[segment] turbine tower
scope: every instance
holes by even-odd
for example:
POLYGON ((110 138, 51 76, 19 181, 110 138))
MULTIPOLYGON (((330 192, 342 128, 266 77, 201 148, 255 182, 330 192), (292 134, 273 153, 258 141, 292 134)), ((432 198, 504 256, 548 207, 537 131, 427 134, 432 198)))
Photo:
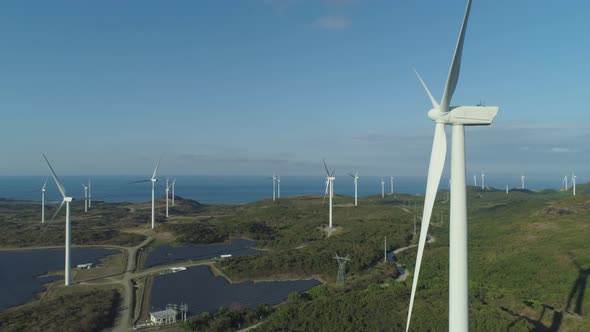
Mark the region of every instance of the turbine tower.
POLYGON ((521 189, 523 189, 524 191, 525 187, 525 175, 523 174, 521 174, 521 189))
POLYGON ((325 168, 327 176, 326 179, 326 188, 324 197, 324 201, 327 194, 329 194, 329 228, 332 229, 332 215, 333 203, 332 205, 333 197, 333 183, 335 179, 334 174, 335 170, 330 173, 328 169, 326 164, 325 159, 323 161, 325 168))
POLYGON ((155 227, 155 185, 157 181, 158 181, 156 177, 157 173, 161 160, 161 157, 158 161, 152 176, 151 178, 143 180, 131 182, 131 184, 136 183, 152 182, 151 183, 151 194, 152 198, 151 205, 151 228, 154 229, 155 227))
POLYGON ((72 202, 73 198, 66 195, 66 191, 57 176, 47 158, 43 153, 43 156, 49 168, 57 187, 63 198, 62 202, 52 217, 51 221, 54 219, 65 203, 66 204, 65 239, 65 273, 64 271, 65 286, 70 286, 70 277, 71 263, 70 258, 71 236, 70 213, 70 202, 72 202))
POLYGON ((392 175, 390 178, 390 188, 391 194, 393 194, 394 178, 392 175))
POLYGON ((169 190, 170 192, 169 178, 166 178, 165 194, 166 198, 166 218, 170 217, 169 216, 169 190))
POLYGON ((41 211, 42 217, 42 223, 44 223, 45 219, 45 198, 46 186, 48 179, 46 179, 42 188, 41 187, 42 197, 42 207, 41 211))
POLYGON ((429 118, 436 123, 428 175, 422 222, 408 315, 406 331, 409 330, 413 305, 415 297, 422 258, 433 207, 444 165, 446 154, 446 142, 445 125, 452 125, 451 164, 451 185, 449 238, 449 331, 456 332, 468 331, 468 318, 467 219, 465 172, 465 144, 464 125, 490 125, 498 111, 498 107, 480 106, 449 106, 459 78, 460 66, 465 34, 472 0, 468 0, 466 10, 442 99, 440 104, 436 101, 419 75, 418 76, 430 99, 433 107, 428 113, 429 118))
POLYGON ((280 197, 280 184, 281 180, 280 179, 280 174, 277 178, 277 199, 281 198, 280 197))
POLYGON ((351 173, 349 173, 347 174, 354 178, 354 184, 355 202, 355 206, 357 206, 357 202, 358 186, 358 169, 354 175, 351 173))
POLYGON ((576 176, 573 171, 572 173, 571 180, 571 185, 573 192, 574 197, 576 194, 576 176))
POLYGON ((567 176, 568 175, 564 176, 564 179, 562 183, 564 190, 567 191, 568 189, 568 181, 567 176))
POLYGON ((175 177, 173 177, 171 186, 172 190, 172 206, 175 206, 175 177))
POLYGON ((482 168, 481 175, 481 188, 482 190, 485 189, 485 175, 483 170, 482 168))
POLYGON ((90 209, 91 205, 91 183, 89 178, 88 180, 88 206, 90 209))
POLYGON ((84 189, 84 199, 85 211, 83 212, 87 213, 88 209, 88 187, 86 185, 82 184, 82 185, 84 189))
POLYGON ((270 178, 267 179, 272 179, 272 188, 273 194, 272 198, 274 202, 276 199, 276 192, 275 190, 277 177, 276 179, 276 172, 273 172, 273 176, 270 178))
POLYGON ((473 175, 474 187, 477 187, 477 177, 475 173, 473 175))
POLYGON ((384 185, 385 183, 383 177, 381 179, 381 184, 382 198, 384 198, 384 185))

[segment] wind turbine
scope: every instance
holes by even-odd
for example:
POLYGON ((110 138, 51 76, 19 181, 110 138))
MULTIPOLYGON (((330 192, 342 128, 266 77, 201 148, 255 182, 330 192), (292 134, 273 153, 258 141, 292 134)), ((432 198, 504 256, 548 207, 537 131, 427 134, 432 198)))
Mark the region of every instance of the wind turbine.
POLYGON ((329 227, 331 230, 332 226, 332 212, 333 204, 332 206, 333 194, 333 183, 335 179, 334 174, 335 170, 330 173, 328 169, 326 164, 325 159, 323 161, 327 175, 326 180, 326 188, 324 197, 324 201, 327 194, 329 194, 329 227))
POLYGON ((87 213, 88 207, 88 187, 86 185, 82 184, 82 185, 84 189, 84 201, 85 209, 85 213, 87 213))
POLYGON ((358 184, 358 169, 354 175, 351 173, 349 173, 347 174, 354 178, 354 184, 355 200, 355 206, 357 206, 357 202, 358 184))
POLYGON ((390 189, 392 195, 393 193, 394 178, 392 175, 390 178, 390 189))
POLYGON ((523 189, 525 189, 525 176, 523 173, 521 176, 521 189, 525 190, 523 189))
POLYGON ((88 207, 91 207, 91 183, 89 178, 88 181, 88 207))
POLYGON ((382 197, 383 199, 384 197, 384 185, 385 183, 383 178, 382 176, 381 181, 382 197))
MULTIPOLYGON (((482 168, 481 175, 481 189, 485 189, 485 175, 483 170, 482 168)), ((470 1, 472 0, 468 0, 470 1)))
POLYGON ((42 197, 42 223, 44 223, 45 219, 45 198, 46 186, 48 179, 46 179, 42 188, 41 187, 42 197))
POLYGON ((71 267, 70 254, 71 239, 70 210, 70 203, 74 198, 66 196, 66 192, 65 189, 59 180, 47 158, 43 153, 43 156, 50 170, 57 187, 63 198, 62 202, 52 217, 51 221, 54 219, 65 203, 66 205, 65 238, 65 271, 64 275, 65 282, 65 286, 70 286, 70 271, 71 267))
POLYGON ((433 107, 427 115, 436 123, 428 175, 421 230, 407 321, 406 331, 409 330, 413 305, 415 297, 422 258, 433 207, 444 166, 446 154, 446 142, 445 125, 452 125, 451 170, 451 184, 449 258, 449 331, 456 332, 468 331, 468 317, 467 220, 465 172, 465 145, 464 125, 490 125, 498 111, 498 107, 480 106, 463 106, 451 107, 450 103, 459 79, 460 65, 464 40, 472 0, 468 0, 466 10, 441 103, 438 104, 419 75, 418 76, 430 99, 433 107))
POLYGON ((507 184, 506 186, 506 194, 510 193, 509 192, 509 189, 507 184))
POLYGON ((170 217, 169 216, 169 190, 170 192, 169 178, 166 178, 166 186, 165 190, 166 200, 166 218, 170 217))
POLYGON ((475 173, 473 175, 474 187, 477 187, 477 177, 475 173))
POLYGON ((568 175, 564 176, 564 179, 562 183, 563 186, 565 191, 569 190, 568 189, 568 181, 567 176, 568 175))
POLYGON ((573 190, 573 194, 575 197, 576 193, 576 176, 573 171, 572 173, 571 180, 571 186, 573 190))
POLYGON ((171 186, 172 190, 172 206, 175 206, 175 177, 173 177, 171 186))
POLYGON ((151 183, 151 190, 152 198, 151 213, 152 211, 151 218, 151 228, 154 229, 155 227, 155 185, 157 181, 156 175, 161 161, 160 157, 156 166, 152 176, 151 178, 143 180, 131 182, 131 184, 136 183, 152 182, 151 183))
POLYGON ((277 199, 281 198, 280 197, 280 184, 281 180, 280 179, 280 174, 277 178, 277 199))
POLYGON ((273 172, 273 174, 272 178, 268 178, 268 179, 272 179, 273 193, 273 195, 272 198, 274 202, 276 199, 276 194, 275 189, 277 177, 276 176, 276 172, 273 172))

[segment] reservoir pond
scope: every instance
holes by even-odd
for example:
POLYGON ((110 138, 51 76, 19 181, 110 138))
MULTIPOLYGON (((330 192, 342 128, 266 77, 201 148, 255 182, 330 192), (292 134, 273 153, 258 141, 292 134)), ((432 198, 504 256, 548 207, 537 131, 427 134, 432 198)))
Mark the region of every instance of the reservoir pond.
MULTIPOLYGON (((56 249, 34 249, 12 250, 0 250, 0 300, 0 312, 5 311, 9 307, 25 303, 35 299, 34 294, 46 290, 42 285, 63 278, 62 276, 36 277, 47 274, 50 271, 58 271, 62 272, 64 268, 64 249, 56 249)), ((113 249, 91 248, 71 248, 71 257, 72 267, 85 263, 97 263, 99 259, 111 255, 120 253, 120 251, 113 249)))
POLYGON ((159 275, 155 276, 151 293, 151 307, 155 310, 165 309, 167 304, 179 304, 184 303, 188 304, 189 315, 193 316, 205 312, 215 313, 221 306, 231 307, 235 306, 244 307, 254 307, 259 304, 268 304, 273 305, 285 301, 290 292, 302 292, 321 284, 319 280, 302 280, 258 282, 248 281, 230 284, 224 276, 214 276, 209 267, 204 265, 190 268, 186 271, 159 275))

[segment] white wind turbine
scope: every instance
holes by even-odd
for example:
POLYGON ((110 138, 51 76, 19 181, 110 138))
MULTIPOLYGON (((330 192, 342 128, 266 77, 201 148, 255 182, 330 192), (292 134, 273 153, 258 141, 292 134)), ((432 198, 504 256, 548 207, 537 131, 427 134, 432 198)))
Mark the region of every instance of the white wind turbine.
POLYGON ((51 172, 53 178, 63 198, 62 202, 54 214, 51 221, 54 219, 65 203, 66 204, 65 239, 65 286, 70 286, 70 271, 71 267, 70 254, 71 240, 70 209, 70 203, 74 198, 66 196, 66 192, 65 189, 59 180, 47 158, 43 153, 43 156, 51 172))
POLYGON ((358 169, 354 175, 352 173, 348 173, 354 180, 354 184, 355 202, 355 206, 357 206, 358 188, 358 169))
POLYGON ((89 178, 88 180, 88 206, 90 209, 91 205, 91 183, 89 178))
POLYGON ((417 75, 430 98, 433 108, 428 112, 428 116, 436 123, 428 176, 420 237, 407 321, 406 332, 409 329, 422 258, 433 207, 444 165, 446 154, 446 142, 445 125, 452 125, 451 170, 451 184, 449 258, 449 331, 456 332, 468 331, 468 316, 467 221, 465 170, 465 154, 464 125, 490 125, 498 111, 498 107, 476 106, 450 106, 450 102, 458 82, 463 45, 472 0, 468 0, 466 10, 441 103, 438 104, 419 75, 417 75))
POLYGON ((568 182, 567 175, 565 175, 563 180, 562 185, 565 191, 569 190, 568 189, 568 182))
POLYGON ((521 174, 521 189, 523 189, 524 191, 525 187, 525 175, 523 174, 521 174))
POLYGON ((573 192, 574 197, 576 194, 576 176, 573 171, 572 173, 571 180, 571 185, 573 192))
POLYGON ((394 179, 395 179, 392 175, 390 178, 390 191, 392 195, 393 193, 394 179))
POLYGON ((483 170, 482 168, 481 175, 481 189, 485 189, 485 175, 483 170))
POLYGON ((87 186, 84 184, 82 184, 82 185, 84 189, 84 209, 85 211, 83 212, 87 213, 88 209, 88 186, 87 186))
POLYGON ((169 190, 170 192, 169 178, 166 178, 165 197, 166 195, 166 218, 170 217, 169 216, 169 190))
POLYGON ((131 184, 136 183, 151 182, 151 190, 152 198, 151 213, 152 211, 151 218, 151 228, 154 229, 155 227, 155 185, 157 181, 156 175, 161 161, 161 157, 156 166, 152 176, 151 178, 143 180, 131 182, 131 184))
POLYGON ((277 178, 276 176, 276 172, 273 172, 273 176, 270 178, 267 179, 272 179, 272 186, 273 194, 272 198, 274 202, 276 199, 276 182, 277 178))
POLYGON ((381 179, 381 184, 382 198, 384 198, 384 187, 385 183, 383 177, 381 179))
POLYGON ((475 173, 473 175, 474 187, 477 187, 477 177, 475 173))
POLYGON ((44 223, 45 219, 45 196, 47 180, 49 179, 46 179, 44 184, 42 188, 41 187, 42 199, 42 219, 42 223, 44 223))
POLYGON ((333 203, 332 205, 334 191, 333 190, 333 183, 335 179, 334 174, 335 170, 330 173, 328 169, 326 164, 325 159, 323 161, 327 175, 326 178, 326 188, 324 197, 324 201, 325 203, 325 198, 329 193, 329 228, 332 229, 332 215, 333 203))
POLYGON ((171 185, 172 193, 172 206, 175 206, 175 177, 173 177, 171 185))
POLYGON ((281 198, 280 197, 280 184, 281 180, 280 179, 280 174, 277 178, 277 199, 281 198))

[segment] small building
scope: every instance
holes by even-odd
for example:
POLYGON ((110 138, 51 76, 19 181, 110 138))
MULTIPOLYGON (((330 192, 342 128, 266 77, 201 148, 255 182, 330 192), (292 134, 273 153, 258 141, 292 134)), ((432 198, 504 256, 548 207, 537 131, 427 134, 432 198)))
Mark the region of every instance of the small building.
POLYGON ((178 313, 179 312, 175 309, 169 308, 168 309, 160 311, 152 312, 150 314, 150 319, 151 323, 158 325, 163 324, 167 324, 176 322, 176 317, 178 313))
POLYGON ((86 263, 82 264, 78 264, 77 267, 79 269, 90 269, 92 268, 94 264, 92 263, 86 263))
POLYGON ((221 260, 222 259, 227 258, 231 258, 232 256, 232 254, 224 254, 220 255, 221 260))

